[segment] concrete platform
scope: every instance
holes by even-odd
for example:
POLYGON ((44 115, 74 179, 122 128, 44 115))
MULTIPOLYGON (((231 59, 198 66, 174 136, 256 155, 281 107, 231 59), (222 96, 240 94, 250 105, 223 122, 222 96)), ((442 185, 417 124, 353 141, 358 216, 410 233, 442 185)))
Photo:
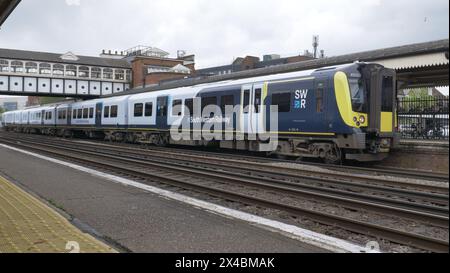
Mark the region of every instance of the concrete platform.
POLYGON ((443 173, 449 173, 449 141, 417 140, 402 140, 399 148, 393 151, 389 158, 377 165, 383 166, 404 168, 422 170, 443 173))
POLYGON ((0 147, 0 173, 17 182, 22 186, 63 210, 85 229, 106 240, 121 250, 136 252, 203 253, 214 252, 227 253, 271 253, 313 253, 326 251, 305 244, 277 233, 258 228, 242 221, 225 218, 175 201, 165 199, 142 190, 117 184, 79 171, 42 160, 0 147))
POLYGON ((63 217, 47 205, 23 190, 11 182, 0 176, 0 253, 64 253, 72 251, 83 253, 111 253, 117 251, 87 234, 82 232, 70 223, 67 219, 63 217))

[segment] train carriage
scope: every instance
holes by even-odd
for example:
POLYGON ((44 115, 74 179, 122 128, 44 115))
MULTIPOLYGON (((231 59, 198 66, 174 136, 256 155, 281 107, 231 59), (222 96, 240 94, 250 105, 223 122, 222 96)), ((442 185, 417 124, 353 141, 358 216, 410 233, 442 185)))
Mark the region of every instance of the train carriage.
POLYGON ((75 103, 43 111, 43 125, 57 127, 62 127, 71 132, 81 131, 90 137, 98 137, 116 141, 124 141, 159 145, 178 144, 197 146, 202 145, 216 145, 222 148, 266 152, 264 136, 277 137, 277 142, 269 153, 300 158, 307 157, 320 158, 329 163, 339 163, 344 159, 352 159, 360 161, 375 161, 384 159, 398 142, 399 136, 396 130, 396 82, 395 71, 376 64, 355 63, 332 67, 251 78, 226 81, 127 96, 122 96, 75 103), (176 130, 180 126, 187 131, 188 140, 174 138, 170 130, 174 126, 176 130), (70 109, 66 116, 62 116, 62 123, 55 120, 55 109, 70 109), (52 119, 47 121, 49 111, 53 113, 52 119), (213 137, 206 137, 208 131, 213 131, 213 137), (270 106, 278 107, 276 112, 270 106), (228 114, 227 109, 233 110, 228 114), (193 137, 200 135, 199 139, 193 137))

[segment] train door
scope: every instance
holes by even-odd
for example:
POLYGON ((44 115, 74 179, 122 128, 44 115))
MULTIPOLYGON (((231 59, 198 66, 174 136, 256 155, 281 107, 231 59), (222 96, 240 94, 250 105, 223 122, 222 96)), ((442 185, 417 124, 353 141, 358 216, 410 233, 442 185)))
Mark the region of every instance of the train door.
POLYGON ((395 131, 395 127, 396 97, 396 86, 395 81, 396 83, 395 74, 391 71, 387 70, 383 70, 380 74, 381 78, 381 105, 380 130, 382 134, 391 134, 395 131))
POLYGON ((45 116, 46 112, 47 111, 43 110, 41 112, 41 125, 44 126, 45 119, 46 115, 45 116))
POLYGON ((103 104, 104 103, 97 103, 96 106, 95 123, 96 127, 101 127, 102 116, 103 104))
POLYGON ((253 86, 253 88, 251 96, 251 105, 254 105, 253 106, 250 112, 250 128, 251 132, 255 134, 259 134, 264 133, 264 124, 263 126, 264 118, 263 108, 264 94, 264 85, 262 84, 257 84, 253 86))
POLYGON ((312 114, 315 126, 314 131, 317 132, 329 132, 329 120, 332 120, 333 117, 327 117, 326 105, 327 101, 326 100, 327 96, 326 95, 328 88, 328 79, 325 78, 321 79, 320 78, 315 80, 314 89, 314 96, 315 100, 314 107, 316 109, 311 109, 313 113, 312 114))
POLYGON ((242 87, 241 98, 241 113, 240 128, 241 132, 245 134, 249 134, 252 132, 251 129, 250 123, 251 115, 251 108, 252 108, 250 103, 253 91, 253 86, 251 85, 246 85, 242 87))
POLYGON ((158 129, 166 129, 168 125, 167 121, 168 113, 168 97, 166 96, 164 97, 158 97, 157 100, 157 110, 156 121, 156 125, 158 129))

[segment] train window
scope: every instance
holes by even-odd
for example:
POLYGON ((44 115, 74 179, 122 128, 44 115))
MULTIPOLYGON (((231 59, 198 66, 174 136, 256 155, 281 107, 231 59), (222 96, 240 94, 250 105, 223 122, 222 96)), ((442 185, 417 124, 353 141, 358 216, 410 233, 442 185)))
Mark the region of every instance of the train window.
POLYGON ((194 112, 194 107, 193 103, 194 105, 193 99, 186 99, 185 102, 185 111, 189 111, 187 112, 185 112, 185 117, 186 115, 193 116, 194 112))
POLYGON ((384 112, 393 112, 394 91, 394 84, 393 79, 394 78, 385 76, 384 78, 383 76, 382 89, 382 102, 381 111, 384 112))
POLYGON ((255 89, 255 99, 254 103, 255 111, 256 113, 260 113, 261 109, 262 92, 262 89, 258 88, 259 89, 255 89))
POLYGON ((58 120, 61 120, 62 118, 62 111, 58 111, 58 120))
POLYGON ((110 108, 109 106, 105 106, 104 109, 104 118, 109 118, 110 116, 110 108))
POLYGON ((234 95, 228 95, 226 96, 222 96, 221 99, 221 107, 222 115, 225 116, 226 114, 226 108, 227 106, 231 106, 234 107, 234 95))
POLYGON ((280 93, 276 93, 272 95, 272 105, 274 106, 278 106, 278 112, 283 113, 290 112, 291 110, 291 93, 289 92, 284 92, 280 93))
POLYGON ((77 119, 82 119, 82 109, 78 109, 77 112, 77 119))
POLYGON ((147 103, 145 105, 145 117, 149 117, 153 116, 153 103, 151 102, 147 103))
POLYGON ((94 117, 94 108, 89 108, 89 119, 95 118, 94 117))
POLYGON ((214 117, 215 112, 205 113, 204 112, 205 108, 208 106, 218 105, 217 104, 217 97, 206 97, 202 98, 201 107, 202 105, 202 113, 203 113, 205 117, 214 117))
POLYGON ((181 116, 182 114, 182 100, 174 100, 172 104, 172 116, 181 116))
POLYGON ((144 110, 143 111, 144 106, 143 103, 137 103, 139 104, 134 104, 134 117, 141 117, 143 116, 143 112, 144 110))
POLYGON ((115 106, 111 106, 111 118, 117 118, 118 116, 118 107, 116 104, 115 106))
POLYGON ((320 84, 316 91, 316 112, 318 113, 322 113, 323 111, 323 103, 324 91, 323 84, 320 84))
POLYGON ((72 115, 72 119, 76 119, 76 113, 77 113, 76 109, 74 109, 72 115))
POLYGON ((249 113, 250 97, 250 90, 244 90, 244 99, 243 104, 244 114, 248 114, 249 113))
POLYGON ((62 120, 67 119, 67 110, 64 110, 62 114, 62 119, 64 119, 62 120))
POLYGON ((83 111, 83 119, 88 119, 89 113, 89 109, 88 108, 84 108, 83 111))

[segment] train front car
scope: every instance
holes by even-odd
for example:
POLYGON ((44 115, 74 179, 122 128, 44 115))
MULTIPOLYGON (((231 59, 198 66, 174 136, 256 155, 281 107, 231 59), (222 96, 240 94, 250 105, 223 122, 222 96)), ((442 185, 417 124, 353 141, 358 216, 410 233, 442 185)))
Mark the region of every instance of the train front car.
POLYGON ((396 131, 396 74, 394 70, 386 68, 378 64, 356 63, 333 73, 334 89, 338 111, 340 118, 331 118, 332 122, 329 125, 337 135, 336 145, 341 152, 343 158, 360 161, 379 161, 388 157, 390 152, 399 142, 399 136, 396 131))

